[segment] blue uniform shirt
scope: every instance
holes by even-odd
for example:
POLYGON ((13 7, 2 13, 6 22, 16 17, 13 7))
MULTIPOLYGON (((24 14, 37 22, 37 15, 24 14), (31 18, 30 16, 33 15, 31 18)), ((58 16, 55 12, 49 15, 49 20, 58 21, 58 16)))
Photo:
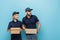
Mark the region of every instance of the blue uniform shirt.
POLYGON ((17 27, 22 28, 22 22, 17 20, 17 22, 11 21, 10 23, 9 21, 8 29, 10 29, 12 27, 17 27))
POLYGON ((36 28, 36 24, 39 20, 38 19, 35 15, 31 15, 30 19, 29 17, 28 19, 27 16, 24 17, 22 21, 26 28, 36 28))

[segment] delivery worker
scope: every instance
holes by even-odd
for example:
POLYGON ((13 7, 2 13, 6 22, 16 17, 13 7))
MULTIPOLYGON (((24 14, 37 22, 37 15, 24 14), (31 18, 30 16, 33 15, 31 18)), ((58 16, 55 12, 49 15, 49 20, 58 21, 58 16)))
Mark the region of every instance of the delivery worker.
MULTIPOLYGON (((24 31, 26 29, 37 29, 38 32, 40 28, 40 23, 38 18, 36 17, 38 16, 32 15, 32 12, 30 12, 34 9, 28 8, 25 9, 26 15, 23 19, 22 21, 23 23, 23 27, 24 31), (36 23, 38 26, 39 27, 36 27, 36 23)), ((37 34, 26 34, 26 40, 39 40, 37 38, 37 34)))
MULTIPOLYGON (((18 20, 18 16, 19 12, 13 12, 12 17, 13 18, 11 22, 9 22, 8 29, 9 32, 10 30, 10 28, 15 27, 16 28, 20 28, 20 30, 22 26, 22 22, 18 20)), ((11 34, 11 40, 22 40, 21 35, 22 34, 11 34)))

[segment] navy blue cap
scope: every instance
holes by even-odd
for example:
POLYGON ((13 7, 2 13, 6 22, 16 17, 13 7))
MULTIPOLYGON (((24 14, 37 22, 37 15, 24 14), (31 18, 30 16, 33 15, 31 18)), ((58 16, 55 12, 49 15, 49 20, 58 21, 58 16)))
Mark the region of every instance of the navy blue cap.
POLYGON ((16 15, 14 14, 19 14, 19 12, 13 12, 12 16, 16 15))
POLYGON ((29 11, 29 12, 33 10, 34 9, 27 8, 26 7, 25 12, 29 11))

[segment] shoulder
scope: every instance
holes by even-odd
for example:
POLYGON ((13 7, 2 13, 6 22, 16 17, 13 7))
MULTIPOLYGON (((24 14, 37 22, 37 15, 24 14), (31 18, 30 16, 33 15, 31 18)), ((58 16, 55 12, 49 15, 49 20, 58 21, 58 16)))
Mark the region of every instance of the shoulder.
POLYGON ((19 23, 23 23, 22 22, 18 20, 19 23))
POLYGON ((18 20, 18 23, 21 24, 23 24, 21 23, 23 22, 18 20))
POLYGON ((9 24, 10 26, 12 23, 12 21, 10 21, 9 24))
POLYGON ((27 16, 23 17, 23 20, 27 19, 26 18, 26 17, 27 16))
POLYGON ((37 16, 36 15, 32 15, 32 17, 36 18, 37 16))
POLYGON ((10 21, 9 24, 13 22, 11 21, 10 21))

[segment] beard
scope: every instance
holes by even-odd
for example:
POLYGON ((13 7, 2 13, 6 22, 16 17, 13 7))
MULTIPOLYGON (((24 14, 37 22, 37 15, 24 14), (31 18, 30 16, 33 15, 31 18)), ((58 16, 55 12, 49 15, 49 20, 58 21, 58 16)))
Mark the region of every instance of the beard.
POLYGON ((27 14, 27 16, 32 16, 28 14, 27 14))
POLYGON ((31 16, 31 14, 27 14, 27 16, 31 16))

